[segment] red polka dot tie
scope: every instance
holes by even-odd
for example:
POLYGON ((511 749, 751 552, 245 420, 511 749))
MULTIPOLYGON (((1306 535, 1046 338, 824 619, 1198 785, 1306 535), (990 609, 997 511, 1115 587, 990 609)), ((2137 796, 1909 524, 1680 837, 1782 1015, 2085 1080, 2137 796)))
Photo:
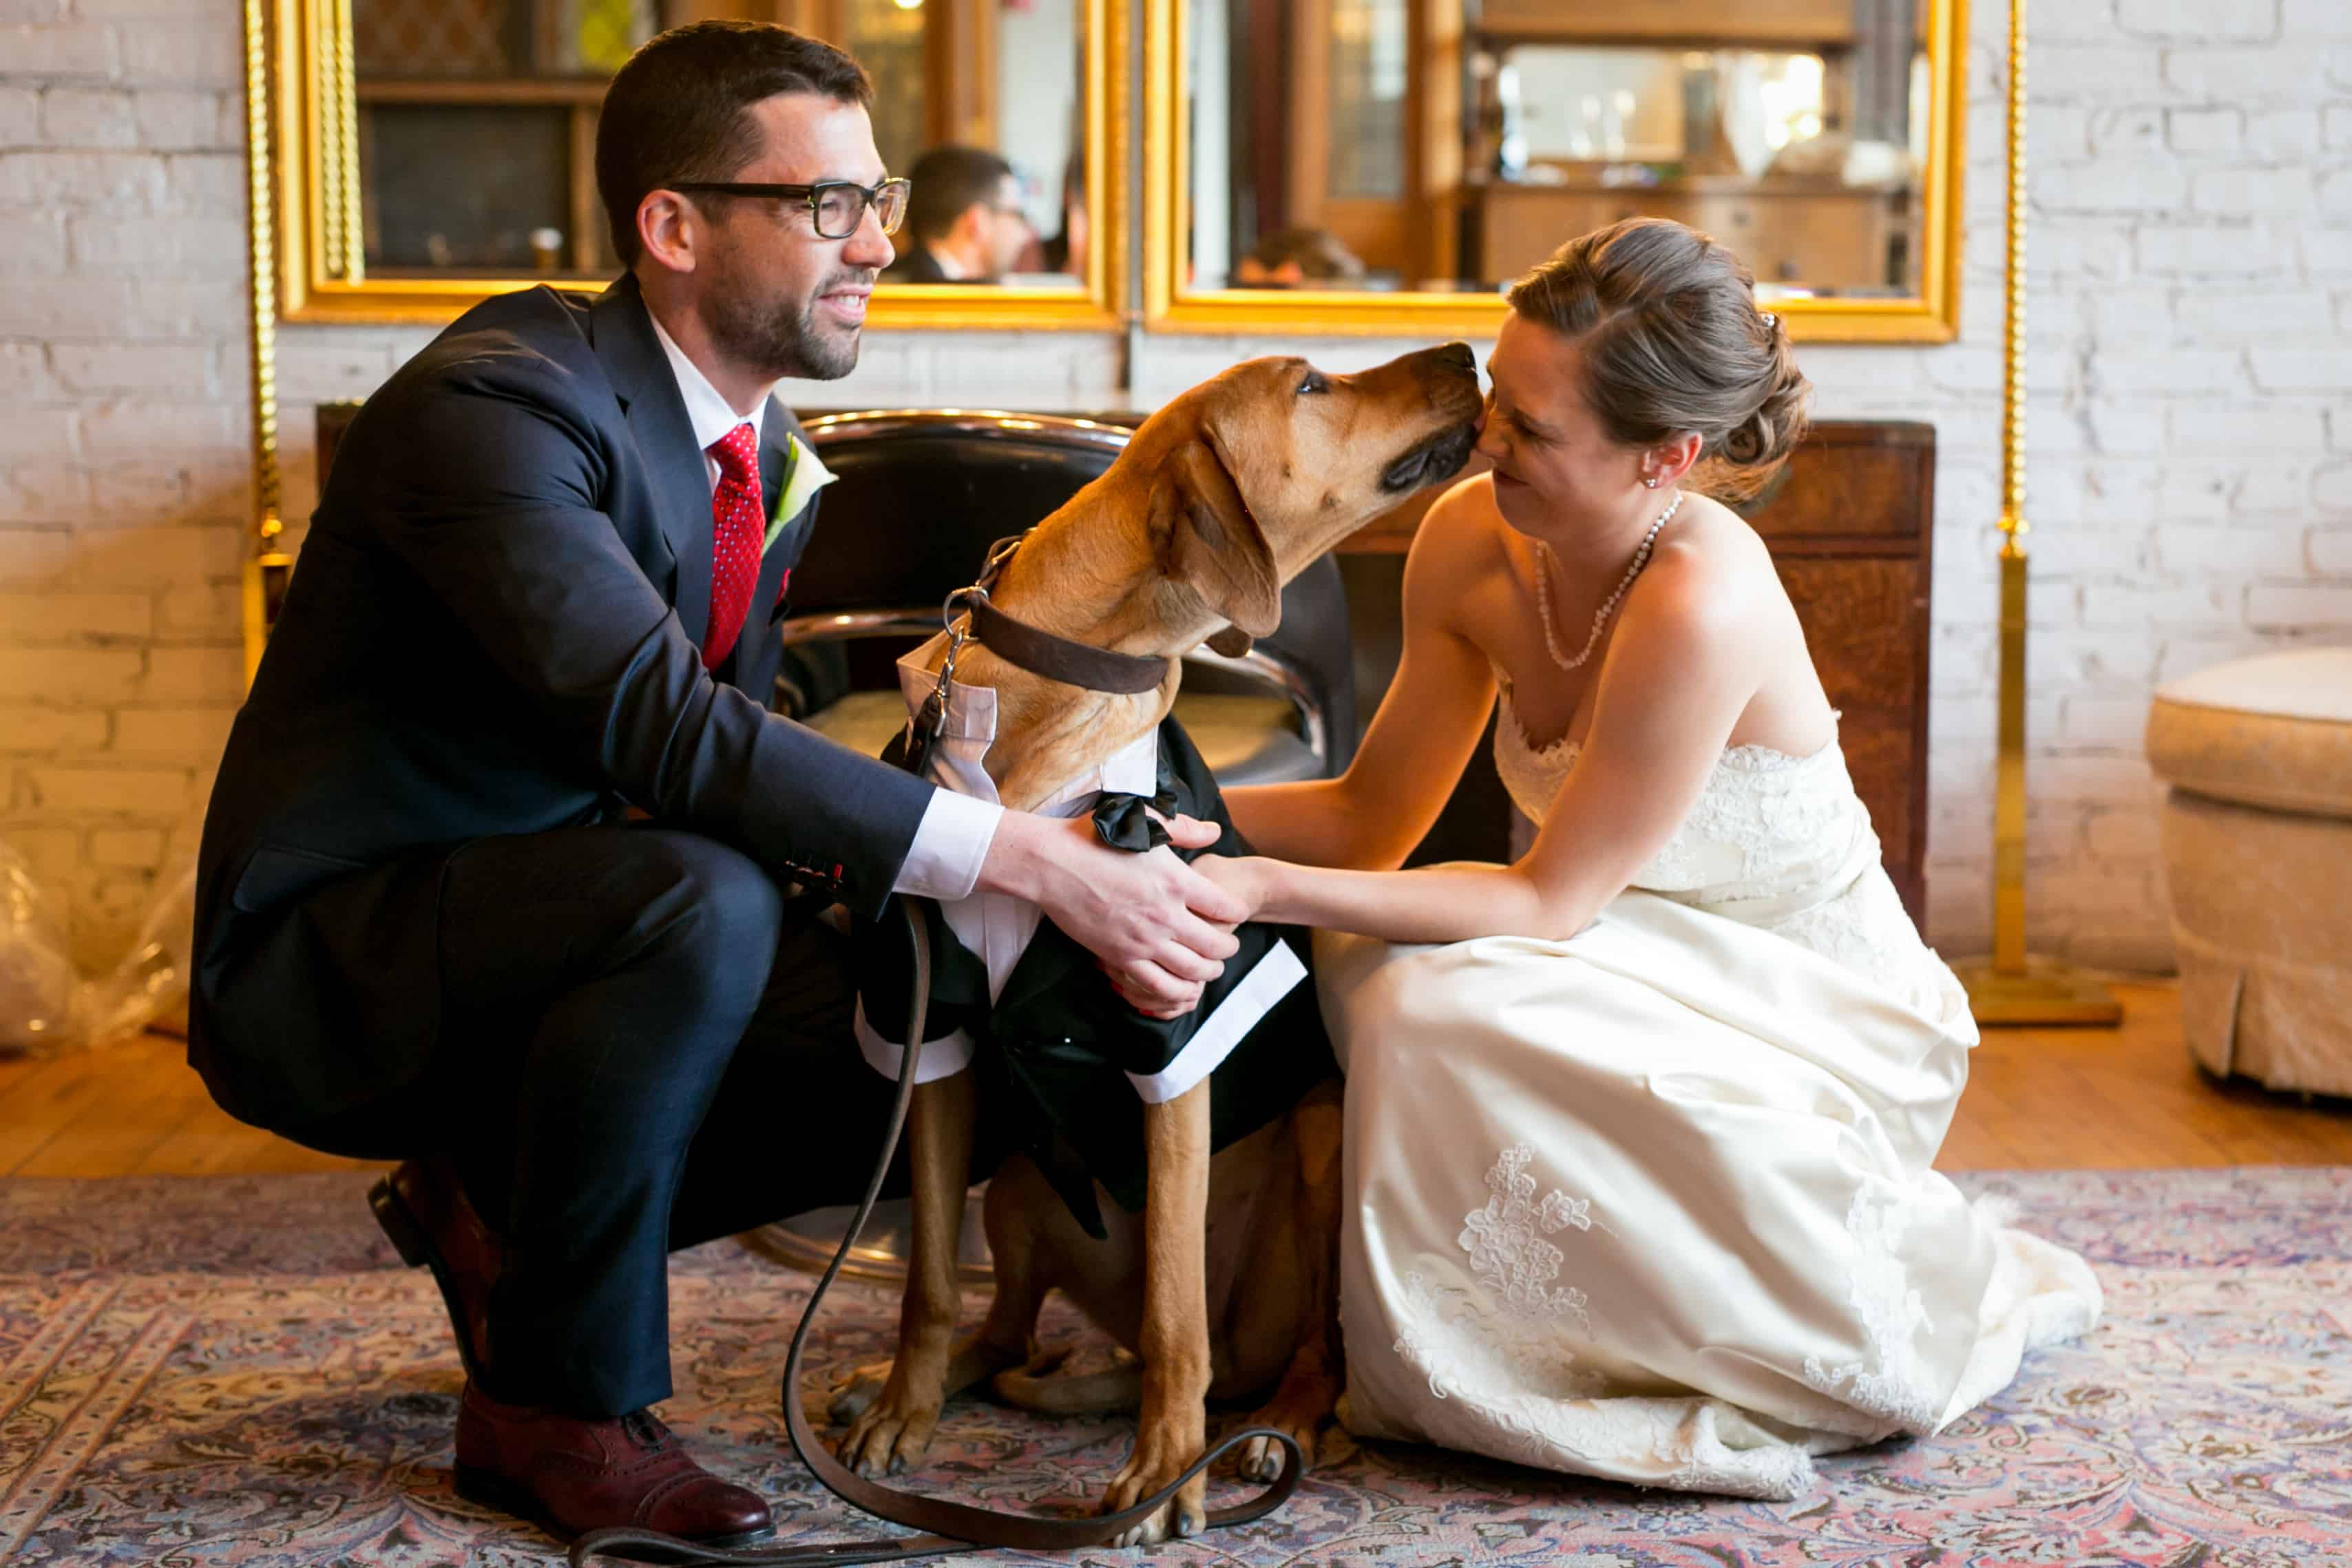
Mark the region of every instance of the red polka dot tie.
POLYGON ((758 438, 751 423, 745 422, 706 449, 719 467, 719 477, 713 493, 714 553, 709 624, 701 654, 706 668, 715 670, 726 658, 740 635, 759 575, 765 521, 758 462, 758 438))

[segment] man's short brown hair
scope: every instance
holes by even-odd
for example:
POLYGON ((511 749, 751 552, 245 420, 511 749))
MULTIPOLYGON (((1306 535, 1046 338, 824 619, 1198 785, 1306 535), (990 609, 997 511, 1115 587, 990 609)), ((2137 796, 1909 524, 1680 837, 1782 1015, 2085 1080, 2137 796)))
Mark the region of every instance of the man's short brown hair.
MULTIPOLYGON (((757 131, 750 107, 778 93, 807 93, 871 109, 872 84, 863 67, 835 47, 776 25, 710 19, 665 31, 645 43, 614 77, 604 98, 596 132, 595 173, 615 253, 624 267, 633 266, 642 250, 635 215, 647 193, 682 181, 724 181, 740 170, 757 150, 757 131)), ((725 201, 727 197, 698 195, 698 202, 725 201)))
POLYGON ((982 149, 948 143, 922 152, 908 172, 911 186, 907 223, 916 240, 929 242, 943 237, 973 204, 996 205, 1003 182, 1014 172, 1000 154, 982 149))

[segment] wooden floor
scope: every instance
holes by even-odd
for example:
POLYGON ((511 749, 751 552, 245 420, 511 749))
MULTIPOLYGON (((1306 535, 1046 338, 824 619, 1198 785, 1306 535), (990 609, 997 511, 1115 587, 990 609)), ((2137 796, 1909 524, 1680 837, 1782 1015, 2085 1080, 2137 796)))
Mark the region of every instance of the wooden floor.
MULTIPOLYGON (((2126 1019, 2121 1030, 2014 1030, 1991 1032, 1975 1054, 1971 1079, 1939 1163, 1945 1168, 2151 1168, 2249 1164, 2352 1164, 2352 1100, 2314 1100, 2210 1079, 2190 1064, 2179 1040, 2177 988, 2161 982, 2120 987, 2126 1019)), ((236 1123, 213 1106, 174 1039, 148 1035, 121 1046, 47 1061, 0 1056, 0 1175, 57 1176, 257 1173, 369 1168, 361 1163, 316 1154, 236 1123)))

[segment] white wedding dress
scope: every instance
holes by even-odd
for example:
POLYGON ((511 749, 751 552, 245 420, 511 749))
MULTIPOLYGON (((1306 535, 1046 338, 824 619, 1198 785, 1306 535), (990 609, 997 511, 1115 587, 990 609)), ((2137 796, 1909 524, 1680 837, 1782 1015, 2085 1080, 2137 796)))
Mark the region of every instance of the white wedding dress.
MULTIPOLYGON (((1754 747, 1727 750, 1676 835, 1585 931, 1564 942, 1504 936, 1427 947, 1325 936, 1317 947, 1324 1010, 1348 1075, 1341 1296, 1348 1371, 1342 1421, 1356 1435, 1415 1440, 1626 1482, 1769 1499, 1802 1497, 1813 1483, 1811 1458, 1902 1433, 1930 1434, 2012 1381, 2025 1352, 2095 1324, 2100 1288, 2080 1257, 2004 1225, 1930 1168, 1963 1086, 1976 1031, 1954 976, 1920 940, 1879 863, 1879 846, 1835 742, 1803 759, 1754 747)), ((1540 821, 1577 759, 1576 747, 1530 747, 1505 691, 1497 737, 1498 770, 1519 808, 1540 821)))

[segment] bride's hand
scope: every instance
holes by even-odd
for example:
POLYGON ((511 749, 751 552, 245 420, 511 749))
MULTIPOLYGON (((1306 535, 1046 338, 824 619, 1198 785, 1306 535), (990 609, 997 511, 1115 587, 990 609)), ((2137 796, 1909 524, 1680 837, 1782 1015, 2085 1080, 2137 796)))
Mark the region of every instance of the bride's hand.
POLYGON ((1192 870, 1245 905, 1247 912, 1244 919, 1256 919, 1266 900, 1267 894, 1262 857, 1202 855, 1192 862, 1192 870))

